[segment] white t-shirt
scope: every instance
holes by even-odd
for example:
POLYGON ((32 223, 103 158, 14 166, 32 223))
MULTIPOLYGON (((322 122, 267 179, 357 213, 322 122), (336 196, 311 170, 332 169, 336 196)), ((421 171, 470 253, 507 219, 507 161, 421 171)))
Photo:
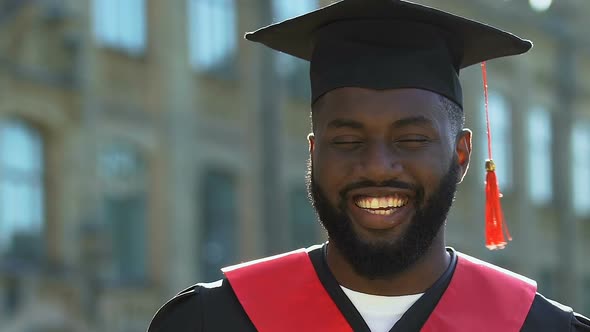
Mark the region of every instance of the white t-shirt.
POLYGON ((372 332, 388 332, 402 316, 424 293, 401 296, 380 296, 367 294, 354 291, 341 286, 342 289, 361 315, 372 332))

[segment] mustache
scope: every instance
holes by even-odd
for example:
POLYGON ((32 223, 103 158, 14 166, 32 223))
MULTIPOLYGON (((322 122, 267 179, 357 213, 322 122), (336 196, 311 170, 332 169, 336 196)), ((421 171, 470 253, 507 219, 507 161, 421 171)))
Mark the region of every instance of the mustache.
POLYGON ((341 198, 345 198, 349 192, 356 189, 360 189, 370 187, 382 187, 402 189, 407 190, 418 191, 416 187, 406 182, 401 181, 391 179, 393 180, 389 180, 377 182, 370 180, 363 180, 351 183, 342 188, 339 193, 341 198))

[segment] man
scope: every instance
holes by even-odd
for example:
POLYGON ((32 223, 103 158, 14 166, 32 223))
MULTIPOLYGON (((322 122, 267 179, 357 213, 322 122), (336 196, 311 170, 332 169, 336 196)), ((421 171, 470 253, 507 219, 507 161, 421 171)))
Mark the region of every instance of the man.
POLYGON ((313 133, 309 135, 310 156, 309 191, 319 218, 328 233, 329 242, 325 245, 224 269, 225 278, 215 283, 196 285, 180 293, 156 314, 148 331, 374 331, 590 331, 590 321, 537 293, 535 282, 445 248, 444 225, 457 188, 467 171, 471 152, 471 132, 463 127, 462 95, 458 75, 461 68, 497 57, 520 54, 529 50, 532 44, 506 32, 440 11, 399 0, 344 0, 314 12, 249 33, 246 38, 311 62, 312 108, 313 133))

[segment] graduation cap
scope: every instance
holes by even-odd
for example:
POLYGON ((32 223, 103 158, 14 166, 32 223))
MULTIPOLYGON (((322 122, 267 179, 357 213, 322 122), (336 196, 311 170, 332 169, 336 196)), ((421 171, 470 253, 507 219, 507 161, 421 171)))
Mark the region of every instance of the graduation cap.
MULTIPOLYGON (((429 7, 401 0, 343 0, 306 14, 262 28, 245 36, 248 40, 261 43, 275 50, 309 61, 312 98, 312 103, 331 90, 342 87, 358 87, 374 89, 417 88, 432 91, 446 97, 462 107, 463 101, 459 73, 462 68, 496 58, 525 53, 532 47, 532 43, 500 29, 429 7)), ((506 243, 504 236, 505 228, 499 202, 500 195, 490 151, 486 167, 488 174, 486 181, 486 247, 493 249, 503 247, 506 243)), ((487 97, 487 82, 484 82, 484 89, 487 97)))

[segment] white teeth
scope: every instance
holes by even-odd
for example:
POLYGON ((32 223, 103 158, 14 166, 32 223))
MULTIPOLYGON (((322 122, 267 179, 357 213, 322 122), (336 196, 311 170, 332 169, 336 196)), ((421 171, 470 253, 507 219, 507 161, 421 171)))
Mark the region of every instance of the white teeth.
POLYGON ((404 197, 405 198, 394 196, 389 196, 385 197, 367 197, 359 199, 355 202, 358 207, 365 209, 378 209, 397 208, 401 207, 407 204, 408 199, 404 197))
POLYGON ((368 210, 366 211, 372 214, 381 215, 389 215, 393 214, 396 210, 397 209, 390 209, 386 210, 368 210))
POLYGON ((379 208, 379 200, 376 198, 372 198, 371 200, 370 207, 374 209, 379 208))

